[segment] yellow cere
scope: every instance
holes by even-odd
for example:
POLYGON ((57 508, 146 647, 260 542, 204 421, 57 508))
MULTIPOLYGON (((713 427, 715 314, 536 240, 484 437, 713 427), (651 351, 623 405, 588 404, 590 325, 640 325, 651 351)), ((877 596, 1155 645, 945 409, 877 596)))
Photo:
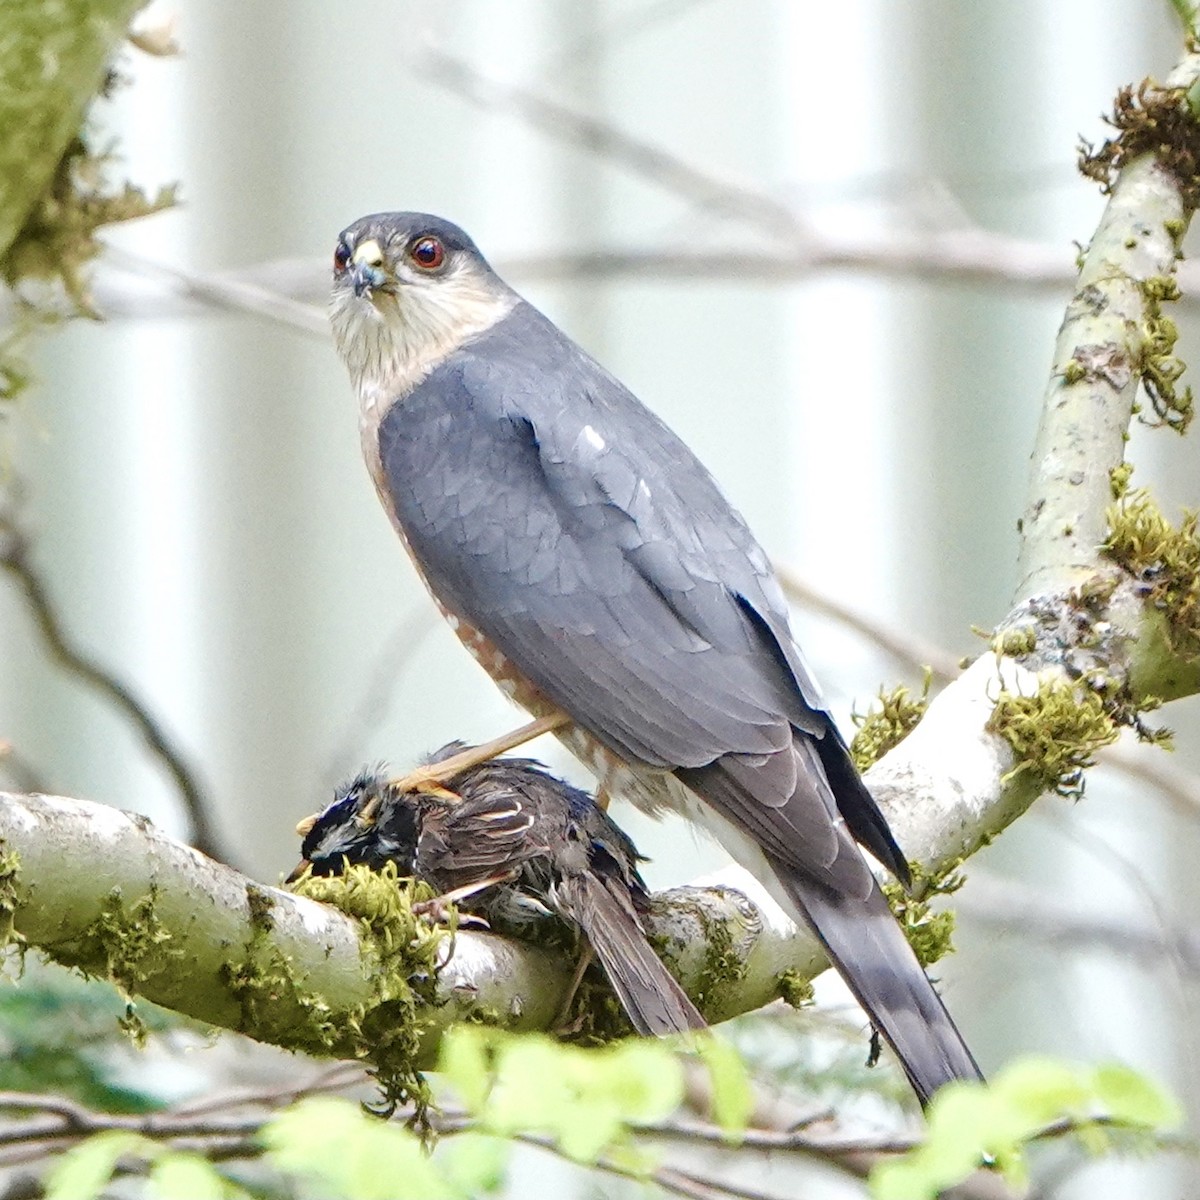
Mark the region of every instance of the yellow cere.
POLYGON ((368 239, 357 246, 354 251, 353 258, 354 263, 358 265, 377 266, 383 262, 383 251, 376 239, 368 239))

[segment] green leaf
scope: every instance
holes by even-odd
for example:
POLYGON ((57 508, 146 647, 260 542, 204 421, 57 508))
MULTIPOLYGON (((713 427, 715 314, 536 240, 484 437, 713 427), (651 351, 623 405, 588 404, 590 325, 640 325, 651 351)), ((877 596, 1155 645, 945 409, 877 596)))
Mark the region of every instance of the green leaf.
POLYGON ((155 1162, 149 1173, 149 1194, 159 1200, 224 1200, 236 1192, 212 1163, 197 1154, 185 1153, 165 1153, 155 1162))
POLYGON ((110 1181, 118 1163, 123 1157, 136 1154, 150 1158, 158 1153, 158 1147, 137 1133, 123 1131, 107 1131, 92 1136, 66 1152, 48 1174, 46 1200, 94 1200, 110 1181))
POLYGON ((871 1176, 872 1193, 879 1200, 930 1200, 945 1188, 966 1178, 981 1161, 985 1152, 995 1153, 998 1147, 1009 1148, 1024 1126, 1005 1101, 981 1085, 963 1083, 949 1085, 939 1091, 928 1113, 929 1126, 926 1142, 899 1159, 880 1166, 871 1176))
POLYGON ((1093 1078, 1093 1089, 1101 1105, 1113 1120, 1160 1129, 1176 1129, 1183 1122, 1183 1114, 1180 1106, 1167 1092, 1145 1076, 1123 1065, 1111 1063, 1097 1066, 1093 1078))
POLYGON ((1102 1114, 1122 1123, 1155 1129, 1173 1126, 1181 1120, 1180 1109, 1165 1092, 1136 1072, 1113 1064, 1089 1069, 1047 1057, 1030 1057, 1017 1060, 996 1074, 991 1084, 957 1083, 939 1090, 930 1108, 927 1140, 902 1158, 880 1166, 870 1177, 875 1200, 931 1200, 942 1190, 963 1180, 989 1156, 1011 1184, 1023 1185, 1026 1174, 1025 1148, 1029 1141, 1048 1127, 1064 1119, 1078 1124, 1072 1135, 1090 1152, 1099 1153, 1110 1147, 1107 1131, 1093 1119, 1102 1114))
POLYGON ((682 1066, 676 1054, 662 1042, 649 1039, 630 1039, 599 1050, 577 1052, 597 1061, 600 1080, 612 1087, 612 1093, 620 1103, 622 1119, 631 1123, 650 1122, 665 1119, 683 1102, 684 1083, 682 1066))
POLYGON ((753 1111, 754 1097, 748 1073, 741 1057, 732 1046, 714 1035, 698 1039, 698 1049, 702 1060, 708 1068, 712 1089, 712 1114, 715 1121, 729 1136, 730 1141, 739 1141, 753 1111))
POLYGON ((484 1134, 468 1133, 455 1138, 445 1153, 443 1161, 449 1176, 464 1194, 472 1196, 497 1191, 504 1184, 511 1145, 507 1141, 484 1134))
POLYGON ((495 1039, 494 1031, 471 1025, 458 1025, 450 1029, 442 1039, 437 1069, 454 1088, 465 1107, 472 1113, 478 1113, 486 1102, 491 1084, 491 1062, 489 1047, 495 1039))
POLYGON ((419 1140, 408 1130, 365 1114, 355 1102, 333 1097, 309 1097, 277 1115, 263 1129, 260 1136, 267 1147, 267 1157, 274 1167, 308 1181, 316 1179, 327 1194, 352 1200, 458 1200, 463 1194, 427 1156, 419 1140))
POLYGON ((541 1034, 511 1035, 492 1030, 458 1029, 446 1040, 439 1066, 485 1129, 503 1137, 533 1129, 550 1135, 563 1153, 581 1162, 593 1162, 603 1152, 627 1137, 629 1126, 659 1120, 677 1108, 683 1097, 682 1069, 674 1050, 659 1042, 637 1039, 589 1050, 562 1045, 541 1034))
POLYGON ((1064 1118, 1085 1116, 1091 1106, 1093 1094, 1088 1072, 1077 1065, 1045 1056, 1026 1056, 1013 1061, 995 1076, 991 1090, 1004 1096, 1025 1121, 1027 1133, 1032 1133, 1048 1124, 1064 1118))

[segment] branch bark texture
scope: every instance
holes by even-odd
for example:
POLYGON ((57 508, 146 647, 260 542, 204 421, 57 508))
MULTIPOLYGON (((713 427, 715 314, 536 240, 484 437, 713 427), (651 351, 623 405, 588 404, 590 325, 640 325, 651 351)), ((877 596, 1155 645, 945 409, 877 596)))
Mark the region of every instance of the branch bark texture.
MULTIPOLYGON (((387 1020, 392 997, 380 994, 377 934, 343 912, 286 891, 261 885, 165 835, 141 816, 69 798, 0 793, 0 833, 5 861, 0 868, 0 909, 7 909, 15 935, 61 963, 112 979, 128 991, 197 1019, 288 1048, 348 1057, 363 1056, 363 1025, 387 1020)), ((761 904, 728 886, 677 889, 657 897, 651 928, 710 1019, 717 1020, 759 1007, 777 996, 781 971, 798 966, 814 974, 822 963, 811 944, 760 891, 761 904)), ((548 1029, 561 1009, 572 967, 566 956, 485 933, 460 931, 440 942, 435 995, 420 1011, 419 1062, 431 1063, 441 1031, 453 1021, 471 1017, 522 1029, 548 1029)))

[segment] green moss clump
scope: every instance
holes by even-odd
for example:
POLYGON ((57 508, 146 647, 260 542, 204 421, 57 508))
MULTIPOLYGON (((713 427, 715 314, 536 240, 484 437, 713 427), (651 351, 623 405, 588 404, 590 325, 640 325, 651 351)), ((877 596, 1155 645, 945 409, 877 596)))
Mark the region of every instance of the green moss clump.
POLYGON ((1184 363, 1173 353, 1179 336, 1174 322, 1163 313, 1161 304, 1179 300, 1180 292, 1174 278, 1158 276, 1143 281, 1141 285, 1145 307, 1145 313, 1139 362, 1143 386, 1150 399, 1158 423, 1181 433, 1185 432, 1194 416, 1194 396, 1191 387, 1180 389, 1176 386, 1186 369, 1184 363))
POLYGON ((298 894, 334 906, 359 921, 363 928, 362 951, 373 986, 372 1000, 351 1014, 338 1014, 337 1040, 344 1041, 347 1031, 356 1039, 358 1055, 372 1060, 384 1099, 383 1111, 390 1113, 400 1104, 413 1103, 421 1120, 430 1100, 428 1085, 414 1065, 420 1048, 421 1009, 436 1002, 437 971, 445 941, 453 934, 453 916, 449 927, 436 925, 413 912, 413 905, 434 897, 430 887, 399 876, 393 862, 380 871, 353 865, 342 875, 323 877, 303 876, 293 887, 298 894))
POLYGON ((912 874, 912 889, 907 891, 898 881, 883 884, 884 893, 920 963, 927 967, 954 951, 953 936, 957 915, 951 910, 934 911, 930 902, 936 897, 953 894, 962 887, 966 877, 955 866, 935 874, 927 871, 918 863, 909 863, 912 874))
POLYGON ((119 191, 109 191, 105 181, 110 156, 93 152, 82 134, 73 138, 56 169, 47 190, 31 210, 16 238, 0 257, 0 275, 11 288, 27 279, 59 279, 79 314, 95 317, 86 281, 86 266, 104 247, 97 235, 102 228, 166 210, 177 203, 175 187, 161 189, 153 199, 127 182, 119 191))
POLYGON ((588 969, 573 998, 567 1018, 554 1034, 562 1040, 584 1046, 597 1046, 631 1036, 634 1030, 619 1000, 598 965, 593 963, 588 969))
POLYGON ((1004 628, 997 632, 992 640, 992 648, 995 654, 1002 657, 1019 658, 1032 653, 1037 647, 1037 628, 1030 624, 1004 628))
POLYGON ((4 841, 0 838, 0 948, 12 945, 24 946, 24 938, 15 931, 15 916, 18 906, 17 885, 21 870, 20 857, 16 851, 8 849, 4 841))
POLYGON ((814 996, 814 987, 813 982, 794 969, 790 968, 780 973, 777 979, 778 996, 792 1008, 799 1009, 806 1007, 812 1003, 814 996))
POLYGON ((932 674, 927 668, 923 688, 920 696, 914 696, 908 687, 901 685, 889 691, 881 689, 877 698, 878 705, 866 714, 852 713, 852 718, 858 730, 850 743, 850 754, 858 770, 864 772, 902 741, 922 719, 928 707, 932 674))
POLYGON ((1121 168, 1144 154, 1153 153, 1159 164, 1174 176, 1181 191, 1183 203, 1190 211, 1200 207, 1200 127, 1187 101, 1186 90, 1179 88, 1165 88, 1151 80, 1146 80, 1136 87, 1126 85, 1118 92, 1112 114, 1104 119, 1117 133, 1098 147, 1081 138, 1078 167, 1083 175, 1099 183, 1106 194, 1111 192, 1121 168))
MULTIPOLYGON (((103 902, 100 913, 80 935, 79 945, 86 948, 73 964, 86 975, 101 974, 115 984, 127 1001, 125 1015, 117 1022, 138 1046, 145 1043, 147 1029, 134 1004, 134 996, 143 990, 147 979, 174 971, 184 953, 157 914, 157 889, 152 885, 148 893, 126 908, 120 889, 114 888, 103 902)), ((71 957, 57 953, 56 957, 69 962, 71 957)))
POLYGON ((1172 526, 1147 491, 1140 488, 1128 494, 1108 512, 1109 535, 1101 549, 1138 581, 1150 602, 1165 614, 1172 650, 1192 661, 1200 656, 1200 533, 1197 513, 1186 509, 1178 526, 1172 526))
POLYGON ((726 988, 744 978, 747 968, 746 960, 739 952, 729 925, 725 921, 708 919, 708 914, 700 912, 705 928, 705 960, 695 987, 691 992, 697 1006, 706 1015, 718 1011, 721 997, 726 988))
POLYGON ((298 976, 290 959, 271 942, 274 900, 266 889, 252 883, 245 885, 251 933, 240 961, 226 963, 221 970, 222 980, 241 1008, 240 1029, 251 1033, 267 1024, 270 1012, 285 1002, 290 1015, 286 1030, 274 1027, 275 1039, 287 1048, 317 1055, 335 1053, 344 1043, 343 1014, 335 1014, 325 1000, 311 991, 298 976))
POLYGON ((1134 469, 1133 465, 1127 462, 1122 462, 1110 470, 1110 489, 1114 500, 1118 501, 1125 497, 1129 490, 1129 485, 1134 469))
POLYGON ((104 974, 118 986, 126 996, 133 997, 149 977, 171 971, 183 954, 183 950, 174 944, 173 936, 157 915, 157 889, 152 885, 148 893, 126 908, 120 889, 113 889, 103 902, 100 914, 81 934, 79 941, 97 954, 104 963, 104 974))
POLYGON ((1012 748, 1017 764, 1005 779, 1023 775, 1035 782, 1040 792, 1051 791, 1075 800, 1083 794, 1085 769, 1093 765, 1093 756, 1100 748, 1115 741, 1119 731, 1101 696, 1064 680, 1042 680, 1035 695, 1023 696, 1004 691, 998 697, 987 726, 988 730, 1004 738, 1012 748))

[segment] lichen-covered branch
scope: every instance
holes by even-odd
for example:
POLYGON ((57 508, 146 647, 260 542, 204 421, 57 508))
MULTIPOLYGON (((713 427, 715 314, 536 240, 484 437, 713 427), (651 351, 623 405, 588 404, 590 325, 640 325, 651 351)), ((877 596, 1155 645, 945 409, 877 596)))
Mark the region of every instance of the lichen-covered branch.
POLYGON ((1190 415, 1190 397, 1174 395, 1174 382, 1182 368, 1173 357, 1174 327, 1163 315, 1162 303, 1179 295, 1173 278, 1182 242, 1197 201, 1200 128, 1186 96, 1200 76, 1200 52, 1186 54, 1162 88, 1147 84, 1120 92, 1111 124, 1120 132, 1097 150, 1085 145, 1083 171, 1102 182, 1110 197, 1099 226, 1081 260, 1076 289, 1058 336, 1033 456, 1031 485, 1022 524, 1018 599, 1069 588, 1101 567, 1112 472, 1123 463, 1128 424, 1137 406, 1138 386, 1144 386, 1161 420, 1184 428, 1190 415))
POLYGON ((1164 701, 1200 692, 1200 545, 1194 519, 1172 526, 1142 492, 1128 492, 1130 467, 1123 462, 1128 430, 1141 388, 1158 422, 1182 432, 1191 416, 1191 392, 1176 386, 1183 365, 1173 356, 1175 332, 1161 305, 1178 294, 1173 275, 1183 237, 1200 197, 1200 128, 1188 92, 1200 77, 1200 54, 1189 50, 1164 85, 1122 90, 1110 121, 1118 133, 1097 150, 1085 146, 1084 172, 1102 183, 1110 198, 1096 235, 1081 258, 1078 285, 1059 333, 1032 462, 1031 480, 1021 528, 1020 579, 1012 610, 998 628, 990 649, 937 697, 914 732, 872 769, 867 778, 908 854, 929 869, 945 869, 1001 831, 1046 790, 1076 796, 1095 754, 1127 728, 1149 740, 1166 740, 1143 719, 1164 701))
MULTIPOLYGON (((326 1055, 388 1060, 393 1070, 430 1063, 441 1031, 455 1019, 475 1019, 519 1029, 550 1028, 560 1010, 573 965, 560 953, 474 931, 445 932, 415 919, 393 877, 375 876, 378 887, 362 877, 339 901, 359 918, 287 891, 261 885, 166 836, 143 817, 80 800, 0 792, 0 928, 62 963, 112 980, 127 991, 206 1022, 288 1048, 326 1055)), ((796 930, 770 901, 719 886, 680 889, 657 896, 650 928, 691 994, 714 1021, 759 1007, 780 994, 781 975, 791 967, 812 976, 824 963, 807 935, 796 930)))

